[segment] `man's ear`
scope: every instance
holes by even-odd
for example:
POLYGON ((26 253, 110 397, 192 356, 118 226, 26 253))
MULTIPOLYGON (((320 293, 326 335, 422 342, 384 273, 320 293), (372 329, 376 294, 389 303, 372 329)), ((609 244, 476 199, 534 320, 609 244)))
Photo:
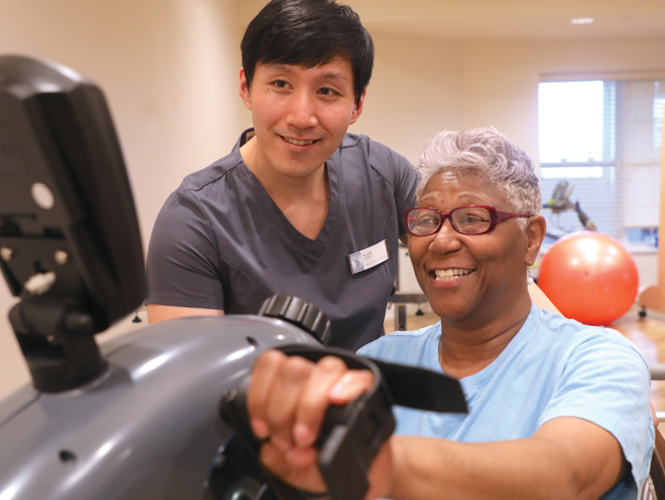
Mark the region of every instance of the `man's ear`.
POLYGON ((354 105, 354 109, 351 116, 350 125, 354 124, 362 113, 365 98, 367 89, 365 88, 362 93, 360 97, 354 105))
POLYGON ((252 110, 251 99, 249 88, 249 84, 248 84, 244 70, 241 66, 240 73, 240 81, 239 94, 242 100, 245 105, 250 111, 252 110))
POLYGON ((535 261, 546 233, 546 222, 544 217, 540 215, 529 217, 526 229, 527 240, 526 265, 532 265, 535 261))

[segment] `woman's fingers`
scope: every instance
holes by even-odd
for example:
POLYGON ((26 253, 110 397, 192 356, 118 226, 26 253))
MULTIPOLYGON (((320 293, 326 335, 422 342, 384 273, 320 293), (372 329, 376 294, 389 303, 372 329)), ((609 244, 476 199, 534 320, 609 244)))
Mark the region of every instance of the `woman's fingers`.
POLYGON ((303 392, 295 416, 295 422, 293 430, 293 434, 296 445, 302 448, 312 446, 316 440, 326 411, 329 405, 329 391, 335 386, 348 370, 344 362, 339 358, 328 356, 323 358, 317 363, 303 392))
POLYGON ((316 452, 312 449, 307 450, 298 448, 292 448, 290 452, 285 453, 277 448, 271 442, 267 442, 261 447, 260 454, 261 460, 265 467, 274 475, 280 478, 284 481, 298 488, 314 492, 322 492, 328 490, 316 462, 316 452))
POLYGON ((374 380, 374 376, 370 371, 364 370, 348 370, 332 388, 329 394, 329 399, 332 404, 346 404, 353 400, 358 398, 361 394, 367 391, 372 387, 374 380))
POLYGON ((270 432, 271 441, 275 446, 283 451, 287 451, 293 444, 293 434, 296 412, 299 406, 308 383, 314 370, 314 364, 298 356, 291 356, 282 362, 274 378, 266 406, 267 410, 266 417, 270 432))
POLYGON ((252 373, 252 377, 247 396, 247 404, 248 414, 254 434, 260 439, 264 439, 269 436, 270 430, 267 421, 267 404, 272 388, 272 384, 281 365, 288 357, 284 354, 275 350, 269 350, 260 356, 255 363, 252 373))
POLYGON ((303 488, 307 485, 315 491, 323 486, 316 461, 318 453, 314 446, 329 404, 345 404, 355 399, 372 386, 373 378, 372 372, 361 370, 349 370, 341 359, 329 355, 315 364, 297 356, 287 356, 281 352, 272 350, 261 355, 255 364, 247 398, 248 412, 253 431, 261 439, 270 438, 261 448, 262 461, 274 473, 288 482, 303 488))

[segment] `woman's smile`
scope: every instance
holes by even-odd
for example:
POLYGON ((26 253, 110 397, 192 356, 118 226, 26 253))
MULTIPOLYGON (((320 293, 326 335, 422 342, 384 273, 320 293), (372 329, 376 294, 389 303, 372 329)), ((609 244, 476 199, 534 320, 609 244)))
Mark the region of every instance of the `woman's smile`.
POLYGON ((437 269, 429 271, 430 276, 434 281, 449 284, 456 284, 461 282, 466 277, 474 271, 472 269, 456 268, 448 268, 446 269, 437 269))

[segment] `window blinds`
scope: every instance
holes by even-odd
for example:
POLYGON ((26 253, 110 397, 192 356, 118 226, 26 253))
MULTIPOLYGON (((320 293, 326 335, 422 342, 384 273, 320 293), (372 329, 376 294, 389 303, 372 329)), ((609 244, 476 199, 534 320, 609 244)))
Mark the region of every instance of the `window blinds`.
MULTIPOLYGON (((544 202, 548 201, 556 185, 563 180, 569 180, 574 186, 570 201, 579 201, 582 208, 596 225, 598 230, 625 240, 639 238, 641 234, 649 234, 649 229, 658 226, 659 174, 659 162, 663 108, 665 101, 665 80, 592 80, 588 81, 572 81, 542 82, 539 86, 539 158, 541 165, 541 187, 544 202)), ((582 229, 575 211, 567 211, 556 215, 544 208, 549 230, 561 233, 582 229)))

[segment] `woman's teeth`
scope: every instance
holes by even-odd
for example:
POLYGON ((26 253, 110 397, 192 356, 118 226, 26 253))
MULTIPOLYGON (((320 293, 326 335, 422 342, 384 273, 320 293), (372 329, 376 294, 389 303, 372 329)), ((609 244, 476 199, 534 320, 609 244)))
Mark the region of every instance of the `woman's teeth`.
POLYGON ((458 277, 468 275, 473 271, 466 269, 448 269, 444 270, 434 270, 435 278, 438 280, 446 281, 450 281, 458 277))
POLYGON ((301 146, 313 144, 314 140, 297 140, 284 137, 285 141, 292 144, 301 146))

